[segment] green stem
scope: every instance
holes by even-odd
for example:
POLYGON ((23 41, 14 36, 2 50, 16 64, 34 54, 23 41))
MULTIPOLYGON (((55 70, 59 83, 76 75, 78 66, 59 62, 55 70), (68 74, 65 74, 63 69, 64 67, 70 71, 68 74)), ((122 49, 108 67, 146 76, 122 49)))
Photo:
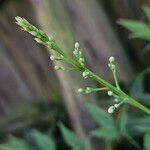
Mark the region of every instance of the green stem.
POLYGON ((115 83, 117 88, 120 89, 121 89, 118 82, 116 73, 116 69, 115 71, 112 71, 115 83))
POLYGON ((98 76, 94 73, 87 69, 90 73, 90 74, 92 77, 92 78, 105 87, 108 87, 109 89, 110 90, 117 95, 123 99, 125 99, 125 102, 133 106, 138 108, 146 113, 150 115, 150 109, 146 107, 140 103, 136 100, 132 98, 123 92, 122 90, 118 89, 109 83, 98 76))
POLYGON ((32 35, 33 35, 35 39, 37 42, 46 46, 50 49, 51 49, 59 53, 59 54, 64 56, 65 63, 66 62, 70 64, 78 70, 82 72, 86 70, 89 72, 91 77, 95 80, 102 85, 107 88, 118 96, 127 103, 140 109, 145 112, 145 113, 150 114, 150 109, 144 106, 137 101, 132 98, 126 94, 120 89, 116 76, 117 75, 113 73, 116 85, 116 87, 115 87, 106 81, 104 80, 99 76, 98 76, 94 73, 83 66, 77 61, 73 59, 68 55, 64 53, 64 51, 60 48, 59 47, 55 41, 56 40, 54 40, 46 35, 44 32, 38 29, 34 26, 31 24, 26 20, 20 17, 16 17, 16 23, 24 29, 22 30, 24 30, 28 32, 32 35))
POLYGON ((94 88, 93 90, 94 92, 107 90, 109 89, 105 87, 103 88, 94 88))
MULTIPOLYGON (((125 93, 120 89, 119 85, 115 76, 114 75, 115 79, 116 84, 117 83, 117 87, 114 86, 109 83, 103 79, 99 76, 98 76, 94 73, 88 69, 83 67, 83 66, 80 65, 77 61, 73 60, 70 56, 63 53, 60 53, 65 57, 65 61, 67 62, 78 69, 78 70, 84 72, 82 71, 87 70, 90 74, 90 76, 104 87, 106 87, 111 91, 117 95, 122 99, 126 101, 125 102, 133 106, 138 108, 146 113, 150 115, 150 109, 146 107, 140 103, 136 100, 132 98, 125 93)), ((56 47, 59 48, 60 51, 62 52, 58 46, 56 47)))
MULTIPOLYGON (((63 54, 65 58, 65 61, 77 68, 78 68, 79 71, 82 71, 87 70, 90 74, 90 76, 104 87, 106 87, 111 91, 117 95, 124 100, 125 100, 125 102, 133 106, 138 108, 146 113, 150 115, 150 109, 146 107, 140 103, 136 100, 132 98, 122 91, 119 86, 118 82, 115 83, 117 83, 117 87, 114 86, 109 83, 103 79, 99 76, 98 76, 94 73, 88 69, 81 66, 78 62, 74 60, 69 56, 65 54, 63 54)), ((116 77, 115 80, 117 81, 116 77)))

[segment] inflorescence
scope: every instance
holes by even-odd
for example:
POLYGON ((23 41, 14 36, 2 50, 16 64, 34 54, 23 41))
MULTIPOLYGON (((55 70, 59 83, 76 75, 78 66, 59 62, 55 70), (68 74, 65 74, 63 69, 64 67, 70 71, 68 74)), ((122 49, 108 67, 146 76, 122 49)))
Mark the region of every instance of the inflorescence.
POLYGON ((46 35, 43 31, 38 29, 34 26, 29 23, 26 19, 20 17, 16 17, 16 22, 23 30, 28 32, 32 35, 33 35, 35 40, 39 43, 44 45, 50 49, 51 50, 56 51, 54 52, 58 55, 52 55, 50 56, 50 60, 55 61, 63 61, 71 65, 71 68, 65 68, 61 66, 54 66, 55 71, 56 70, 60 70, 64 71, 69 70, 77 70, 81 72, 84 79, 91 78, 95 80, 100 83, 102 87, 100 88, 91 88, 93 87, 80 88, 79 87, 78 92, 82 93, 87 94, 94 92, 101 91, 107 91, 108 96, 110 96, 114 98, 114 101, 116 103, 108 108, 108 113, 113 113, 115 109, 116 109, 122 105, 124 103, 128 103, 144 111, 149 114, 150 114, 150 110, 123 92, 120 87, 119 84, 116 73, 116 70, 115 59, 112 55, 109 59, 109 61, 108 65, 113 75, 115 83, 115 87, 85 67, 85 60, 83 57, 82 52, 80 46, 78 42, 75 43, 73 52, 74 58, 71 57, 62 51, 57 44, 53 38, 46 35))

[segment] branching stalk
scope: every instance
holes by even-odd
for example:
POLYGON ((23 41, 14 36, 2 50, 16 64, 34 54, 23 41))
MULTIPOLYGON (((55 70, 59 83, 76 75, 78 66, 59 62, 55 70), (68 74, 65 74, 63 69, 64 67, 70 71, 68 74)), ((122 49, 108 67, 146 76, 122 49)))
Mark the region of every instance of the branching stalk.
MULTIPOLYGON (((72 66, 77 70, 80 71, 85 79, 89 77, 97 81, 100 85, 106 89, 106 88, 112 92, 117 96, 125 103, 127 103, 141 110, 150 115, 150 109, 146 107, 140 103, 123 92, 120 88, 116 75, 116 70, 112 70, 113 72, 114 79, 116 84, 116 87, 109 83, 105 80, 87 68, 86 68, 84 64, 84 60, 82 56, 82 54, 79 48, 79 44, 77 43, 76 42, 75 47, 74 54, 77 59, 72 58, 61 50, 55 41, 52 37, 48 37, 44 32, 38 29, 34 26, 29 23, 28 21, 23 18, 19 17, 16 17, 16 22, 20 27, 21 25, 22 29, 28 32, 33 35, 35 40, 39 43, 44 45, 50 49, 50 53, 52 49, 53 50, 57 52, 62 57, 64 61, 72 66)), ((113 108, 115 107, 114 105, 113 108)))

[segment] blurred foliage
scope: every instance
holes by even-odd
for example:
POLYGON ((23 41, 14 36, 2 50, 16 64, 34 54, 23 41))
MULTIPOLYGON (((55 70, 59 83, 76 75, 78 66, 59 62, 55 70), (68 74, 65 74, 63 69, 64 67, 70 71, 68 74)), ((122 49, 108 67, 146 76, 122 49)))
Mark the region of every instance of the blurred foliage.
MULTIPOLYGON (((150 149, 149 147, 149 143, 146 141, 150 140, 149 138, 150 124, 150 117, 136 114, 137 115, 124 114, 126 119, 122 120, 122 125, 126 125, 126 132, 134 137, 137 137, 142 136, 145 134, 143 141, 145 150, 150 149), (126 124, 125 121, 125 120, 126 120, 126 124)), ((149 89, 150 91, 149 83, 150 71, 150 67, 148 67, 140 73, 135 76, 131 81, 129 85, 129 92, 131 96, 137 99, 143 103, 143 104, 148 106, 149 108, 150 106, 150 98, 149 89)), ((121 19, 117 22, 121 25, 130 31, 131 33, 129 37, 134 38, 144 39, 145 40, 150 41, 150 6, 143 6, 143 8, 142 8, 148 20, 148 23, 144 23, 144 22, 126 19, 121 19)), ((149 44, 143 49, 143 54, 147 53, 150 51, 149 44)))
MULTIPOLYGON (((149 102, 150 96, 150 95, 145 88, 146 86, 144 85, 148 84, 149 87, 149 84, 146 82, 146 78, 149 77, 150 73, 150 69, 149 67, 134 77, 130 84, 130 92, 131 96, 132 96, 138 99, 143 103, 148 106, 150 106, 150 100, 149 102)), ((126 19, 121 19, 117 22, 121 25, 130 31, 131 31, 131 33, 129 37, 133 38, 137 38, 146 40, 150 41, 150 23, 146 23, 139 21, 132 20, 126 19)), ((150 21, 150 6, 147 6, 147 5, 142 8, 144 12, 147 17, 148 21, 150 21)), ((150 51, 149 44, 143 49, 143 54, 148 52, 150 51)), ((149 89, 150 87, 147 88, 149 92, 149 89)))
POLYGON ((23 140, 18 138, 14 138, 12 137, 9 141, 5 143, 0 145, 0 149, 3 150, 27 150, 28 148, 27 143, 23 140))
POLYGON ((144 150, 150 150, 150 133, 149 131, 146 135, 145 133, 144 140, 144 150))
MULTIPOLYGON (((150 38, 150 24, 148 23, 146 23, 139 21, 128 19, 119 19, 118 22, 118 24, 122 25, 124 27, 130 31, 132 33, 128 36, 131 38, 137 38, 145 40, 148 40, 149 42, 150 38)), ((145 14, 146 15, 148 20, 150 21, 150 7, 148 6, 143 6, 143 10, 145 14)))
POLYGON ((116 128, 114 120, 111 115, 106 112, 102 109, 99 108, 99 107, 89 104, 86 105, 88 110, 92 117, 95 121, 96 122, 97 122, 100 127, 101 128, 99 128, 95 130, 91 132, 93 133, 91 133, 93 136, 100 137, 108 139, 116 139, 120 136, 119 135, 117 128, 116 128))
POLYGON ((118 22, 118 23, 126 28, 132 32, 129 37, 132 38, 140 38, 146 40, 150 40, 150 29, 149 25, 148 25, 145 23, 137 21, 125 19, 120 19, 118 22))
MULTIPOLYGON (((98 127, 94 130, 89 133, 89 136, 97 137, 111 140, 120 142, 119 141, 122 139, 126 138, 135 148, 140 149, 140 146, 132 137, 140 136, 145 134, 146 135, 150 129, 149 125, 150 123, 150 117, 144 117, 139 118, 139 117, 132 116, 126 112, 126 108, 122 109, 122 111, 120 114, 118 119, 116 120, 109 114, 99 107, 91 104, 86 104, 86 106, 93 119, 97 122, 98 127)), ((56 148, 56 140, 54 143, 54 139, 52 137, 42 133, 36 130, 32 130, 28 132, 25 135, 24 139, 15 138, 11 138, 8 142, 1 144, 0 148, 2 148, 2 150, 17 150, 18 147, 21 150, 26 150, 30 148, 32 150, 55 150, 56 148), (14 146, 14 149, 10 149, 13 148, 14 146)), ((71 130, 67 128, 61 123, 60 122, 59 126, 64 142, 73 150, 85 150, 87 146, 88 148, 89 146, 88 137, 83 141, 79 139, 78 138, 71 130)), ((146 136, 144 138, 144 144, 145 148, 147 146, 148 142, 148 137, 146 136)), ((50 132, 51 136, 52 132, 50 132)), ((144 149, 147 150, 146 148, 144 149)))
POLYGON ((149 102, 150 98, 150 92, 149 94, 145 88, 145 83, 146 77, 149 77, 150 75, 150 68, 148 68, 146 69, 140 73, 135 76, 133 80, 132 82, 131 80, 130 87, 130 92, 131 96, 137 99, 145 105, 150 106, 150 100, 149 102))
POLYGON ((70 130, 66 128, 63 124, 60 123, 60 129, 64 140, 67 144, 72 150, 84 150, 86 147, 86 145, 84 145, 84 141, 80 141, 76 135, 70 130))
POLYGON ((42 134, 42 133, 36 130, 34 130, 29 133, 30 135, 27 140, 23 139, 16 138, 12 138, 7 142, 5 143, 0 145, 0 149, 3 150, 30 150, 28 149, 35 150, 56 150, 55 145, 52 138, 46 135, 47 134, 42 134), (32 143, 30 143, 26 141, 30 141, 28 140, 32 141, 32 143))
POLYGON ((39 150, 45 150, 49 149, 51 150, 55 150, 56 148, 55 144, 52 138, 51 137, 46 135, 47 134, 42 134, 42 133, 36 130, 35 130, 31 131, 28 141, 29 140, 33 142, 31 143, 30 141, 31 146, 32 144, 32 149, 39 150))

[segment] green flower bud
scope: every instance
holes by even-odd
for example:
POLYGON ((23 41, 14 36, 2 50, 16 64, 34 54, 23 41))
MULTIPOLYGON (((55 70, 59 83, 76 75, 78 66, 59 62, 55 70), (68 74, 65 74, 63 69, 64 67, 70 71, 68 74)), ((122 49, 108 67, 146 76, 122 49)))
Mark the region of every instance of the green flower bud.
POLYGON ((56 66, 53 68, 56 70, 61 70, 65 71, 65 68, 64 67, 56 66))
POLYGON ((84 71, 82 74, 83 78, 86 78, 84 79, 88 78, 90 73, 88 71, 84 71))
POLYGON ((78 91, 80 93, 84 92, 85 90, 83 88, 79 88, 78 91))
POLYGON ((113 57, 112 55, 109 59, 109 62, 112 63, 115 61, 114 55, 113 57))
POLYGON ((78 42, 75 43, 75 48, 78 49, 79 47, 80 46, 78 42))
POLYGON ((107 92, 108 96, 112 96, 113 94, 113 92, 111 91, 109 91, 107 92))
POLYGON ((115 109, 115 107, 114 106, 110 106, 108 109, 108 113, 113 113, 115 109))

